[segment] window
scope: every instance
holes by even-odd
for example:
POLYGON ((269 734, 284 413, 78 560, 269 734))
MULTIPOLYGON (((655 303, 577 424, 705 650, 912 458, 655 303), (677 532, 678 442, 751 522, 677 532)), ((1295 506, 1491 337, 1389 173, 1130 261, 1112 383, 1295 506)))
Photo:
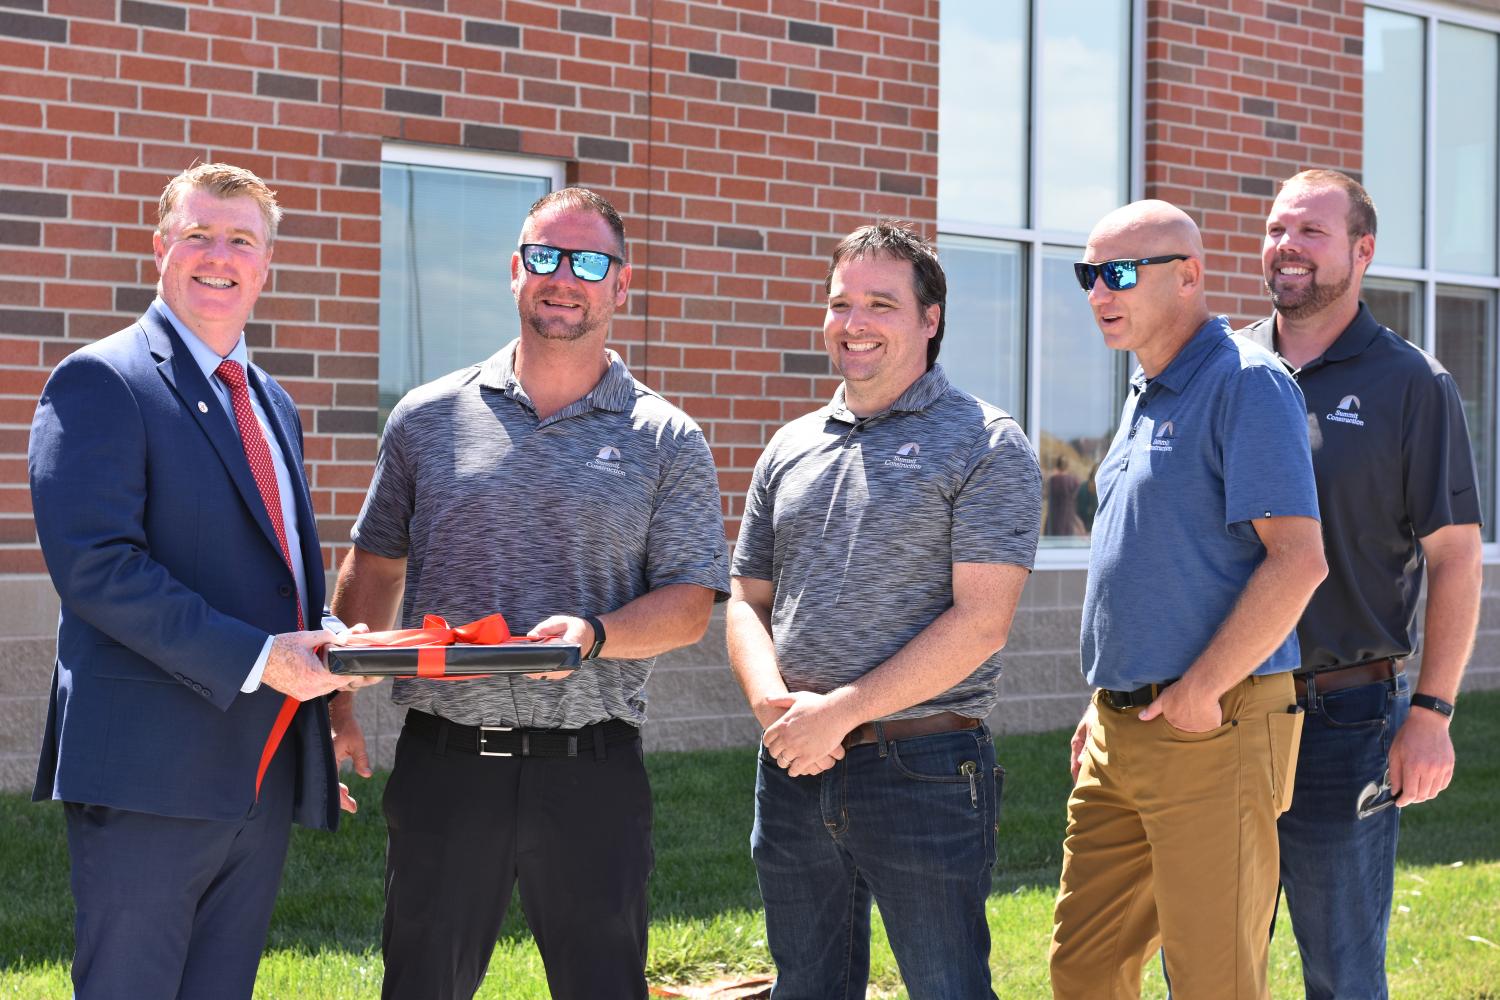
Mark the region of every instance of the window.
POLYGON ((1497 295, 1500 291, 1500 70, 1500 20, 1397 0, 1365 7, 1364 33, 1365 87, 1364 181, 1380 213, 1376 255, 1365 283, 1365 300, 1377 319, 1436 356, 1453 375, 1463 399, 1483 496, 1486 541, 1494 542, 1497 481, 1496 453, 1497 295))
POLYGON ((510 259, 528 208, 537 198, 563 185, 561 164, 452 149, 389 144, 382 149, 379 410, 381 427, 395 403, 413 387, 486 358, 519 334, 519 323, 509 284, 510 259))
POLYGON ((1097 502, 1093 475, 1115 431, 1127 386, 1128 356, 1105 348, 1070 267, 1080 256, 1089 230, 1100 217, 1137 196, 1140 155, 1132 109, 1142 107, 1137 34, 1144 11, 1136 0, 946 0, 941 6, 938 247, 949 282, 949 311, 941 360, 954 383, 1016 416, 1037 448, 1044 475, 1043 561, 1053 566, 1080 565, 1080 556, 1058 550, 1086 550, 1097 502))

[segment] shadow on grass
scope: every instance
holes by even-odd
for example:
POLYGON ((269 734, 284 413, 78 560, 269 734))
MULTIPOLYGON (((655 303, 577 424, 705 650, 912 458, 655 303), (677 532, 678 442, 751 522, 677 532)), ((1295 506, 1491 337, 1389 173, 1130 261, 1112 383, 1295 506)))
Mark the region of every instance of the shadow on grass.
MULTIPOLYGON (((753 748, 647 755, 655 793, 656 872, 651 883, 651 917, 707 918, 729 911, 758 911, 760 904, 749 848, 756 762, 753 748)), ((295 830, 268 944, 271 948, 362 953, 378 951, 383 898, 385 831, 379 803, 385 776, 350 782, 362 808, 337 834, 295 830)), ((0 969, 69 958, 72 939, 72 910, 61 808, 29 803, 21 794, 0 795, 0 879, 6 901, 0 908, 0 969)), ((1496 788, 1500 788, 1500 757, 1490 749, 1500 743, 1500 691, 1466 694, 1454 732, 1459 762, 1457 781, 1442 797, 1404 814, 1400 857, 1404 864, 1470 863, 1500 859, 1500 829, 1494 821, 1496 788)), ((1066 767, 1068 732, 1054 732, 1000 737, 997 753, 1006 770, 994 893, 1057 885, 1069 779, 1066 767)), ((505 940, 529 936, 517 901, 501 934, 505 940)))

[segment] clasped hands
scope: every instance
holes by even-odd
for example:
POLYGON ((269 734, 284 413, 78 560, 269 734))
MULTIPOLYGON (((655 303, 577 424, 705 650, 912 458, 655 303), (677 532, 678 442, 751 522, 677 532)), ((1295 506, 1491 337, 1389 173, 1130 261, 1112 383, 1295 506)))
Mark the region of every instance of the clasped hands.
POLYGON ((812 776, 827 770, 844 757, 843 739, 859 721, 850 719, 839 700, 833 696, 804 691, 766 698, 756 713, 765 729, 762 741, 770 755, 791 777, 812 776))

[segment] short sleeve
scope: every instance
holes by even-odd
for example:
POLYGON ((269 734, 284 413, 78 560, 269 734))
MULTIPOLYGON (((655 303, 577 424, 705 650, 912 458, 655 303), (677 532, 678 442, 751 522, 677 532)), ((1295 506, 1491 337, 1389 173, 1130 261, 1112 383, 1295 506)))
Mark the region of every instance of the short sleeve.
POLYGON ((732 575, 772 581, 774 566, 774 547, 773 502, 769 487, 771 450, 768 448, 758 461, 753 471, 734 553, 732 575))
POLYGON ((953 505, 952 558, 954 562, 1011 564, 1030 569, 1034 564, 1041 523, 1041 475, 1038 460, 1027 438, 1013 420, 1005 419, 989 424, 970 455, 968 472, 953 505))
POLYGON ((728 575, 725 557, 725 537, 716 472, 710 451, 701 432, 695 427, 682 435, 658 487, 650 525, 646 574, 651 590, 674 584, 693 584, 713 590, 720 601, 728 594, 728 575))
POLYGON ((1457 385, 1450 374, 1443 372, 1414 384, 1403 434, 1403 483, 1407 511, 1414 533, 1420 538, 1451 524, 1482 523, 1480 498, 1463 404, 1457 385))
POLYGON ((406 424, 411 415, 410 407, 398 404, 389 417, 378 451, 374 474, 361 511, 351 531, 351 541, 358 547, 377 556, 395 559, 407 556, 410 542, 409 528, 415 505, 415 470, 410 467, 406 439, 406 424))
POLYGON ((1225 527, 1269 517, 1298 516, 1320 518, 1309 443, 1306 405, 1300 390, 1288 374, 1267 365, 1250 365, 1239 370, 1226 388, 1222 421, 1221 454, 1225 492, 1225 527))

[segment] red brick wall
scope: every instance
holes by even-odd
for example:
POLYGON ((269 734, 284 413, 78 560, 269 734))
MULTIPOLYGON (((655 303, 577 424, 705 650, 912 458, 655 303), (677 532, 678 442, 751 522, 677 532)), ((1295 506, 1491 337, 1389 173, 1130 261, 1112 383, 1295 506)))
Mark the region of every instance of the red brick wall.
POLYGON ((1268 312, 1259 259, 1265 216, 1280 181, 1303 168, 1328 167, 1359 175, 1362 160, 1363 0, 1149 0, 1147 25, 1145 195, 1173 202, 1194 216, 1202 228, 1208 253, 1210 307, 1237 320, 1257 319, 1268 312))
POLYGON ((505 0, 241 0, 207 5, 156 0, 15 0, 0 10, 0 573, 41 571, 24 479, 29 419, 48 370, 68 352, 127 323, 149 302, 156 275, 149 248, 155 201, 166 179, 196 159, 223 159, 253 168, 276 189, 287 212, 269 285, 247 330, 254 358, 282 381, 302 406, 310 480, 331 565, 338 557, 367 485, 375 448, 379 280, 379 160, 382 137, 567 160, 569 179, 611 196, 627 219, 637 271, 636 292, 613 337, 638 375, 699 418, 715 448, 733 531, 753 461, 772 430, 827 396, 834 384, 820 346, 822 262, 836 237, 880 214, 913 218, 930 231, 936 210, 937 0, 592 0, 588 3, 505 0))

